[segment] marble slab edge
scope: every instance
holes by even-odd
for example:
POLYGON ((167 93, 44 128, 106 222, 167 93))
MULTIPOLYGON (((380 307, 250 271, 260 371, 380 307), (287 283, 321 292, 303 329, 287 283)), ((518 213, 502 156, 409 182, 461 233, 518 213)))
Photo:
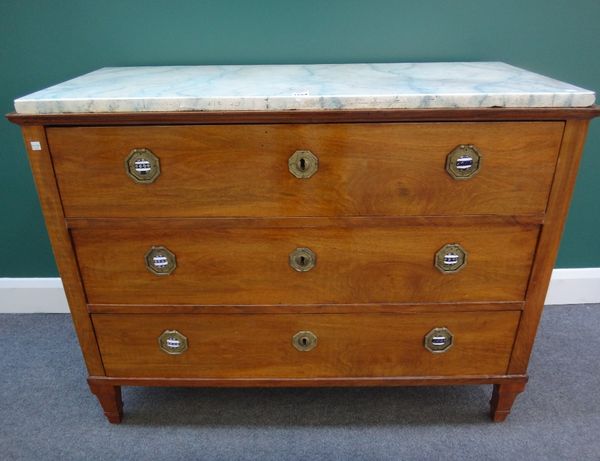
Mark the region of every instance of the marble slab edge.
POLYGON ((596 102, 594 92, 500 62, 460 62, 456 63, 401 63, 367 64, 221 66, 163 66, 104 68, 17 99, 14 105, 18 114, 30 114, 219 111, 289 111, 416 109, 537 108, 590 107, 596 102))

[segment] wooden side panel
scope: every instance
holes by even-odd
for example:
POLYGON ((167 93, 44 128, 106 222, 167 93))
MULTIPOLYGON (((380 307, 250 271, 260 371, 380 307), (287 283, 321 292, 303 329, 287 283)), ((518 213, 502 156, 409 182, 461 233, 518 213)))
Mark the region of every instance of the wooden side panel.
POLYGON ((317 314, 293 315, 160 315, 92 315, 108 376, 126 377, 187 378, 291 378, 486 375, 505 373, 520 312, 498 312, 433 314, 366 314, 344 315, 317 314), (425 335, 435 327, 446 327, 454 334, 454 344, 446 353, 430 353, 423 345, 425 335), (163 330, 177 330, 188 338, 188 350, 180 355, 170 355, 160 350, 157 339, 163 330), (306 352, 297 351, 292 344, 292 336, 299 331, 312 331, 318 337, 316 349, 306 352))
POLYGON ((587 132, 589 121, 585 120, 568 120, 566 125, 557 165, 555 177, 551 191, 545 223, 542 228, 527 293, 524 313, 519 328, 509 369, 509 373, 522 374, 526 373, 529 359, 531 353, 555 261, 558 253, 559 245, 576 179, 579 164, 587 132))
POLYGON ((539 214, 545 210, 564 123, 560 122, 447 123, 279 125, 242 125, 95 127, 49 128, 48 132, 66 216, 71 217, 201 217, 234 216, 257 217, 297 216, 365 216, 502 214, 506 215, 539 214), (480 173, 468 180, 454 180, 445 172, 446 155, 459 144, 475 144, 483 155, 480 173), (125 172, 124 160, 134 148, 149 148, 160 158, 161 176, 153 184, 136 184, 125 172), (288 171, 288 158, 298 149, 310 149, 319 159, 319 171, 309 179, 297 179, 288 171))
POLYGON ((375 227, 269 228, 267 223, 247 228, 238 223, 235 227, 203 228, 200 222, 197 227, 188 229, 139 227, 135 229, 73 229, 72 233, 89 302, 93 304, 297 304, 492 301, 523 301, 539 226, 425 226, 375 227), (434 267, 434 254, 447 243, 459 243, 468 253, 467 265, 457 274, 444 274, 434 267), (152 246, 165 246, 177 256, 177 268, 170 276, 157 276, 146 270, 144 256, 152 246), (288 265, 288 254, 298 247, 309 247, 317 256, 316 266, 308 272, 297 272, 288 265))
POLYGON ((93 375, 104 375, 104 370, 98 349, 92 324, 86 306, 85 294, 81 282, 76 260, 71 241, 65 222, 59 194, 55 180, 52 163, 43 126, 25 126, 23 130, 23 135, 47 228, 56 261, 62 280, 79 341, 81 346, 88 372, 93 375), (39 150, 32 150, 31 142, 38 143, 39 150))

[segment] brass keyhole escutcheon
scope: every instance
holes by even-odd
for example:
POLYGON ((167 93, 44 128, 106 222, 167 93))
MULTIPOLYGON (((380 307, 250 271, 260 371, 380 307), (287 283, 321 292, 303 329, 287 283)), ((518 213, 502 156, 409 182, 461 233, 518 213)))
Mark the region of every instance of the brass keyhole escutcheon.
POLYGON ((293 346, 298 350, 304 352, 309 351, 313 349, 317 346, 317 336, 313 332, 309 331, 299 331, 293 336, 292 341, 293 346))
POLYGON ((288 159, 288 167, 291 174, 300 179, 307 179, 313 176, 318 170, 319 161, 315 154, 308 150, 298 150, 288 159))
POLYGON ((453 179, 459 180, 463 180, 471 178, 480 170, 481 164, 481 153, 474 145, 468 144, 461 144, 448 154, 446 162, 446 170, 453 179))
POLYGON ((289 264, 291 268, 299 272, 306 272, 310 270, 315 267, 316 263, 316 255, 313 251, 308 248, 297 248, 289 254, 289 264))
POLYGON ((136 183, 147 184, 152 183, 157 179, 160 174, 160 163, 158 157, 152 153, 149 149, 143 148, 139 149, 133 149, 126 159, 125 164, 127 173, 136 183))
POLYGON ((433 353, 441 353, 445 352, 453 346, 454 336, 448 328, 444 327, 433 328, 429 333, 427 333, 424 339, 424 347, 429 351, 433 353))

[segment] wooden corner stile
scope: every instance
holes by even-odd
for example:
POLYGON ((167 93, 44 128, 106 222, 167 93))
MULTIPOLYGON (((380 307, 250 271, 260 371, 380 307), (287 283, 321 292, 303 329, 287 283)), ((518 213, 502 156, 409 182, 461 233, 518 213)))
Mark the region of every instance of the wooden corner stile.
POLYGON ((526 298, 525 306, 519 326, 508 371, 509 374, 525 374, 535 338, 552 272, 558 251, 560 240, 574 187, 581 155, 585 141, 589 120, 566 120, 555 176, 549 198, 545 220, 540 234, 526 298))
POLYGON ((53 170, 53 166, 44 126, 22 126, 24 140, 45 220, 47 229, 52 245, 56 261, 63 283, 70 310, 89 374, 98 376, 105 374, 97 344, 91 319, 87 311, 85 294, 80 278, 77 262, 68 229, 66 225, 58 189, 53 170))

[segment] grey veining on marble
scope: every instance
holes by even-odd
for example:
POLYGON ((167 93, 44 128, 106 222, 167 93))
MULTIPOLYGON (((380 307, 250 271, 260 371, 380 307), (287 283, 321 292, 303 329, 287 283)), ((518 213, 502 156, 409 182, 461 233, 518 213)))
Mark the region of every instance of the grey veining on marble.
POLYGON ((596 94, 587 90, 499 62, 458 62, 452 63, 340 64, 304 65, 276 65, 176 66, 104 68, 15 100, 15 111, 24 114, 125 112, 178 111, 286 110, 374 109, 524 107, 585 107, 594 104, 596 94))

